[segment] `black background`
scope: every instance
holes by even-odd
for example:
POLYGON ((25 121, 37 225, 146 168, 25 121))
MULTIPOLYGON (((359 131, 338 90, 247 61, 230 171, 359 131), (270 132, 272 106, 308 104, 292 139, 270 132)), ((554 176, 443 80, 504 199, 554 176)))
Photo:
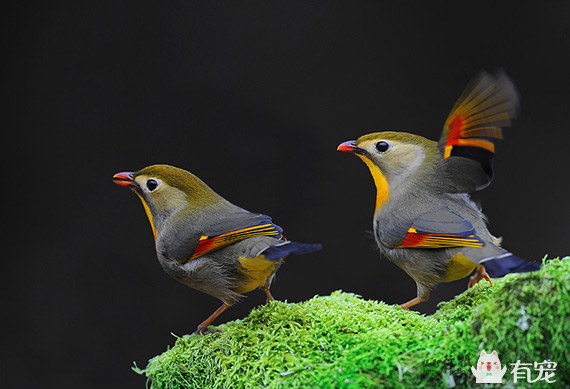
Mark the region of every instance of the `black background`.
MULTIPOLYGON (((129 370, 134 360, 140 366, 175 342, 174 335, 188 334, 219 305, 217 300, 169 279, 156 260, 150 227, 137 196, 111 183, 112 174, 163 162, 191 170, 225 198, 247 209, 271 215, 291 240, 323 243, 323 250, 315 254, 291 257, 281 269, 272 290, 276 298, 296 302, 340 289, 390 303, 401 303, 415 296, 415 283, 393 264, 380 259, 369 236, 376 192, 367 167, 356 157, 334 151, 340 142, 379 130, 404 130, 437 139, 450 108, 470 78, 481 69, 504 68, 518 84, 523 108, 498 156, 494 184, 476 196, 489 218, 492 233, 504 237, 504 246, 520 256, 535 259, 568 254, 568 140, 570 17, 568 2, 514 3, 501 6, 426 2, 173 2, 167 3, 49 1, 40 5, 22 4, 8 12, 7 121, 4 133, 4 190, 10 197, 2 219, 10 231, 5 266, 4 332, 7 347, 2 352, 2 387, 41 387, 108 388, 143 387, 146 380, 129 370)), ((417 310, 427 313, 466 288, 467 279, 439 286, 417 310)), ((238 306, 226 311, 215 323, 245 317, 252 308, 264 302, 264 293, 256 291, 238 306)))

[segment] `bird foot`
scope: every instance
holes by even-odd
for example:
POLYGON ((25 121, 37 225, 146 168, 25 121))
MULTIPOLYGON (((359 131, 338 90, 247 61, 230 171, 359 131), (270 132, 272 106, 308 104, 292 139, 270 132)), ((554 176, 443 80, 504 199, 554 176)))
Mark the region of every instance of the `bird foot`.
POLYGON ((201 334, 206 335, 212 333, 218 332, 222 333, 222 330, 216 329, 209 330, 208 328, 211 324, 222 312, 226 310, 229 306, 224 303, 213 313, 205 320, 200 324, 198 326, 196 330, 193 334, 201 334))
POLYGON ((214 333, 223 333, 223 331, 222 330, 217 328, 209 329, 207 327, 205 328, 199 325, 195 332, 194 331, 193 335, 206 335, 214 333))
POLYGON ((485 266, 479 265, 476 272, 473 276, 471 276, 468 284, 468 288, 470 288, 480 281, 484 279, 487 280, 493 287, 493 283, 489 275, 486 271, 484 267, 485 266))

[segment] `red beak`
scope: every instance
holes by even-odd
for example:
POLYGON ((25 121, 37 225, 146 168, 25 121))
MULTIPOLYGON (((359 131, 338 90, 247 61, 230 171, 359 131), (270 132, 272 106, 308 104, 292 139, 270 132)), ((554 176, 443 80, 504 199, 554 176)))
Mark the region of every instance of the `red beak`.
POLYGON ((358 151, 359 150, 360 150, 356 145, 355 141, 350 140, 352 141, 347 141, 342 143, 337 147, 337 151, 340 151, 353 153, 358 151))
POLYGON ((134 180, 134 173, 132 172, 120 172, 122 173, 118 173, 113 176, 113 182, 118 185, 122 186, 131 187, 138 187, 138 185, 134 180))

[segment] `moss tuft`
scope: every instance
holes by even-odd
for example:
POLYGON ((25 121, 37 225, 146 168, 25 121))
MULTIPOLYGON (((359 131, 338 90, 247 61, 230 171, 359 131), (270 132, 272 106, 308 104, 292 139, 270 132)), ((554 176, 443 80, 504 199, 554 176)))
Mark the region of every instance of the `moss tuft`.
POLYGON ((570 358, 570 257, 548 261, 538 273, 512 274, 494 281, 494 287, 484 281, 448 302, 442 303, 435 315, 427 316, 380 302, 363 300, 356 295, 337 291, 328 296, 317 296, 305 302, 293 304, 275 301, 253 310, 247 318, 218 326, 225 332, 208 335, 178 337, 174 347, 151 359, 145 369, 133 368, 137 373, 147 375, 153 388, 183 388, 204 387, 229 388, 268 387, 305 388, 310 387, 333 388, 402 387, 417 385, 429 387, 476 386, 470 367, 476 363, 480 350, 496 350, 508 372, 504 378, 512 381, 510 362, 558 361, 555 378, 557 386, 570 385, 570 368, 566 365, 570 358))

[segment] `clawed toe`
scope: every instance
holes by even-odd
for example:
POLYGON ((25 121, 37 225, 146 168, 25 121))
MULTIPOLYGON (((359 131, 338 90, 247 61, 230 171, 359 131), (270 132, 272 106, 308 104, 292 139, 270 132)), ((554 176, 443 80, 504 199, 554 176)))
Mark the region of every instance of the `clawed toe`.
POLYGON ((485 266, 479 265, 476 272, 473 276, 471 276, 468 284, 468 288, 470 288, 480 281, 484 279, 487 280, 493 287, 493 283, 489 275, 486 271, 484 267, 485 266))

